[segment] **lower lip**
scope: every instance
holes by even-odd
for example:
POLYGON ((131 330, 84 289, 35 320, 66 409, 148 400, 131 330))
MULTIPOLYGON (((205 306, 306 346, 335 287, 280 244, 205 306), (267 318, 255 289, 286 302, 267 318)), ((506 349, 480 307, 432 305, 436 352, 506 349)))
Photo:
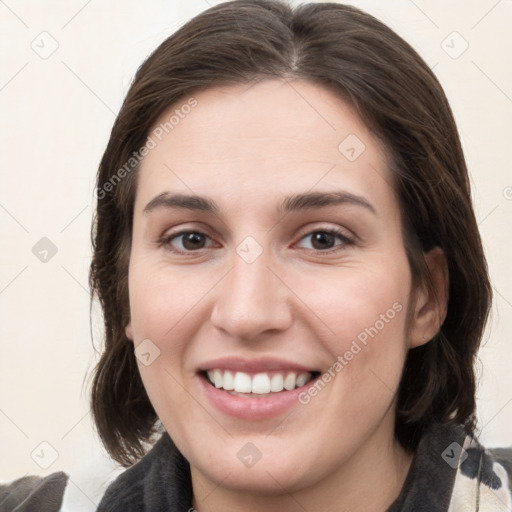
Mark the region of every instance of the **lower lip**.
POLYGON ((230 394, 230 392, 217 388, 210 383, 206 377, 199 375, 200 380, 207 397, 220 412, 227 415, 241 419, 252 420, 264 420, 278 416, 286 412, 294 406, 300 406, 299 394, 312 385, 316 379, 312 380, 302 387, 289 391, 285 391, 274 393, 264 397, 242 397, 230 394))

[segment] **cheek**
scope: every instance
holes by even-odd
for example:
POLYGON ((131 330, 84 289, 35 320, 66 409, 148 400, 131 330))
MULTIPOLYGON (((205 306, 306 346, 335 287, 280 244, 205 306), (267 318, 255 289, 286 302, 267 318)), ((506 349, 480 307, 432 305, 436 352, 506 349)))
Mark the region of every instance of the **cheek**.
POLYGON ((364 269, 360 270, 348 269, 333 273, 326 279, 317 281, 314 290, 305 281, 302 295, 308 298, 308 304, 316 311, 327 327, 334 331, 333 335, 348 334, 352 337, 356 336, 366 328, 375 324, 386 311, 390 310, 388 316, 405 320, 405 315, 394 315, 399 307, 392 308, 396 302, 400 303, 404 311, 410 290, 408 277, 403 275, 395 275, 391 272, 384 272, 379 276, 364 269))
POLYGON ((326 333, 321 339, 326 350, 331 354, 333 370, 337 375, 341 370, 345 374, 344 385, 356 388, 363 380, 367 386, 369 375, 373 379, 380 379, 393 388, 400 376, 407 349, 406 320, 410 288, 410 277, 407 261, 397 256, 397 264, 381 265, 383 270, 378 272, 369 267, 359 269, 351 268, 338 269, 325 278, 319 278, 314 289, 304 280, 298 293, 308 298, 308 304, 321 321, 319 328, 326 333))
POLYGON ((142 258, 138 259, 133 258, 129 276, 131 320, 136 348, 144 340, 148 340, 158 348, 154 349, 158 355, 149 365, 142 364, 143 358, 137 361, 139 372, 150 399, 159 414, 167 410, 185 410, 190 404, 190 397, 184 389, 187 377, 185 364, 190 346, 189 342, 201 326, 198 316, 204 317, 202 310, 203 300, 213 285, 204 274, 200 277, 196 271, 195 275, 183 268, 170 270, 166 263, 146 261, 142 258))
POLYGON ((185 390, 185 378, 183 361, 187 353, 187 343, 194 327, 190 321, 193 317, 194 306, 204 292, 199 284, 195 288, 188 278, 186 287, 179 271, 171 273, 161 265, 134 259, 129 274, 131 321, 135 347, 149 342, 152 354, 158 354, 146 365, 143 357, 137 357, 138 368, 143 383, 153 407, 171 435, 179 438, 183 435, 180 422, 173 421, 176 411, 187 411, 190 406, 190 396, 185 390))
POLYGON ((180 384, 183 380, 181 362, 186 346, 180 333, 181 323, 190 307, 186 298, 179 292, 180 282, 175 279, 170 279, 169 275, 140 260, 133 258, 130 268, 129 279, 130 312, 135 350, 139 372, 145 388, 154 407, 159 413, 161 404, 166 402, 172 411, 183 401, 180 384), (166 343, 163 341, 171 339, 173 343, 166 343), (150 352, 150 357, 142 355, 150 352))
POLYGON ((404 275, 401 282, 395 275, 383 273, 379 280, 374 274, 347 272, 345 276, 333 280, 316 294, 314 309, 333 332, 321 338, 323 346, 331 357, 331 363, 324 371, 319 381, 311 386, 301 395, 300 400, 305 406, 305 414, 311 418, 327 418, 330 430, 347 431, 347 424, 355 430, 342 440, 338 440, 332 445, 321 447, 327 460, 331 457, 329 450, 346 450, 349 445, 356 445, 360 436, 370 435, 371 430, 380 423, 395 400, 407 352, 406 333, 405 334, 408 291, 408 283, 404 275))
MULTIPOLYGON (((190 272, 170 269, 163 264, 149 264, 135 262, 130 269, 129 280, 131 320, 136 341, 146 338, 152 338, 159 340, 172 338, 181 329, 183 320, 190 314, 192 314, 195 307, 206 295, 212 286, 203 279, 196 279, 190 272)), ((180 344, 170 344, 178 349, 180 344)))

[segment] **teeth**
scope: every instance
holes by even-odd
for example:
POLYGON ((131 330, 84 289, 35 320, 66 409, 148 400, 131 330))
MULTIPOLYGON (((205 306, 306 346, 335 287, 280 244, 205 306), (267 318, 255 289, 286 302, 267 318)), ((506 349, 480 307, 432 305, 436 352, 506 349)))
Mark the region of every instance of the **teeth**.
POLYGON ((252 392, 259 394, 266 394, 270 392, 270 380, 268 375, 264 373, 259 373, 254 376, 252 382, 252 392))
POLYGON ((309 374, 305 373, 302 373, 298 375, 296 381, 296 385, 297 387, 301 387, 307 383, 309 374))
POLYGON ((236 372, 234 380, 234 391, 244 393, 252 393, 252 386, 251 377, 247 374, 240 372, 236 372))
POLYGON ((296 378, 296 374, 294 373, 289 373, 284 380, 284 388, 287 390, 291 390, 295 389, 296 378))
POLYGON ((279 372, 275 373, 271 376, 264 372, 255 374, 252 376, 243 372, 237 372, 235 373, 218 369, 207 371, 207 375, 210 382, 217 388, 240 393, 252 393, 262 395, 272 392, 276 393, 285 390, 289 391, 303 386, 313 378, 310 372, 295 373, 297 372, 279 372))
POLYGON ((223 381, 223 386, 222 384, 223 389, 228 390, 234 390, 234 377, 231 371, 226 371, 224 372, 223 381))
POLYGON ((223 387, 223 376, 221 371, 219 370, 214 370, 214 383, 215 387, 219 388, 223 387))
POLYGON ((284 383, 283 375, 278 373, 272 377, 270 385, 270 390, 273 392, 279 392, 283 390, 284 386, 283 381, 284 383))

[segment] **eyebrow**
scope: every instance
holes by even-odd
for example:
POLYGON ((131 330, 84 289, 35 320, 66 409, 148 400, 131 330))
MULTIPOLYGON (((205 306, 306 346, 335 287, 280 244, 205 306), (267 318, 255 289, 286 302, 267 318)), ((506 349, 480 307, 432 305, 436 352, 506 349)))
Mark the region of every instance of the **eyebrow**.
MULTIPOLYGON (((302 193, 286 196, 277 209, 278 214, 304 210, 317 209, 329 206, 347 204, 359 206, 376 215, 378 215, 374 207, 368 200, 361 196, 343 191, 336 191, 334 192, 312 192, 302 193)), ((176 194, 172 194, 169 192, 163 192, 151 200, 146 206, 142 212, 147 215, 157 209, 184 209, 194 211, 198 211, 213 214, 219 214, 219 209, 216 203, 209 198, 196 195, 176 194)))

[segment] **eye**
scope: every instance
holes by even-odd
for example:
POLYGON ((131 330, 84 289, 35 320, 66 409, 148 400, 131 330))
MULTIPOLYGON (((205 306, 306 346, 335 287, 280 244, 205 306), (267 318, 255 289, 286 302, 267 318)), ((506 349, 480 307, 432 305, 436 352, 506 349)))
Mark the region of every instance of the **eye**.
POLYGON ((209 239, 208 235, 200 231, 195 231, 190 230, 186 231, 182 231, 165 236, 160 240, 160 244, 166 246, 169 250, 178 253, 194 252, 205 248, 205 243, 207 239, 209 239), (175 245, 181 245, 181 247, 176 248, 175 245))
MULTIPOLYGON (((209 247, 211 245, 206 245, 208 240, 211 240, 209 236, 200 231, 194 230, 186 230, 164 236, 159 242, 160 245, 164 246, 169 250, 176 253, 185 253, 197 252, 209 247)), ((355 242, 343 232, 335 229, 318 229, 308 233, 301 238, 301 242, 311 237, 312 250, 319 252, 328 253, 343 250, 347 245, 351 245, 355 242), (336 245, 336 238, 342 242, 336 245)))
POLYGON ((300 239, 304 240, 311 237, 312 250, 323 252, 331 252, 344 249, 348 245, 353 244, 353 240, 348 237, 344 232, 334 229, 321 229, 312 231, 300 239), (341 244, 334 245, 337 239, 341 240, 341 244))

